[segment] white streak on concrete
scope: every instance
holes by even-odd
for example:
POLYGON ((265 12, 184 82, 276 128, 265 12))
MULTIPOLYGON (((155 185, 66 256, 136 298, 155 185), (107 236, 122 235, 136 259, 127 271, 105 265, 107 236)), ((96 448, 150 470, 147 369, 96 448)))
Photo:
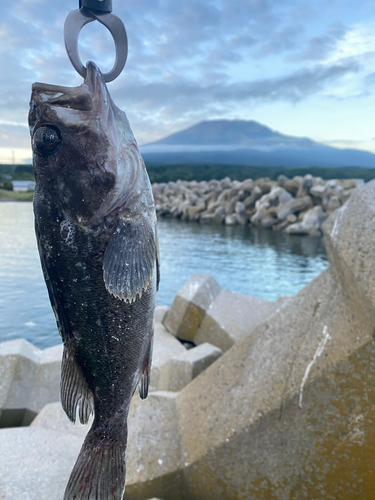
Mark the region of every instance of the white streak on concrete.
POLYGON ((332 230, 330 235, 333 242, 337 239, 338 233, 338 227, 344 213, 348 205, 348 199, 347 202, 343 205, 337 210, 337 213, 332 230))
POLYGON ((320 357, 324 350, 325 346, 327 342, 331 337, 329 333, 328 332, 326 324, 323 329, 323 338, 322 338, 314 355, 313 358, 306 368, 304 376, 300 387, 299 400, 299 408, 302 408, 302 404, 304 387, 305 384, 309 375, 311 369, 313 365, 316 361, 318 357, 320 357))

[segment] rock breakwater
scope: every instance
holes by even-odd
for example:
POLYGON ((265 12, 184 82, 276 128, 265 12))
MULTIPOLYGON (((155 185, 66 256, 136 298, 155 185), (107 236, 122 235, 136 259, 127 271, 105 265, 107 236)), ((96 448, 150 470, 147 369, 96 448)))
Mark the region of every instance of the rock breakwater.
POLYGON ((286 232, 291 234, 314 235, 321 235, 321 228, 324 221, 336 209, 343 205, 351 195, 354 189, 364 184, 362 179, 337 179, 327 180, 307 174, 289 179, 281 174, 275 182, 266 177, 255 180, 247 179, 242 182, 225 178, 221 180, 201 181, 182 181, 152 184, 157 216, 178 218, 184 221, 195 221, 203 224, 252 225, 286 232))

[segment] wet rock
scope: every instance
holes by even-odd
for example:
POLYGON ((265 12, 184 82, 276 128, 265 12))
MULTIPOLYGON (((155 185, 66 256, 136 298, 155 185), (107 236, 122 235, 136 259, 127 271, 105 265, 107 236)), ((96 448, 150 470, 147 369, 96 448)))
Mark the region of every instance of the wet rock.
POLYGON ((180 338, 193 341, 206 311, 221 289, 220 285, 209 275, 194 274, 183 286, 176 295, 170 311, 168 311, 163 323, 167 330, 180 338))
POLYGON ((275 302, 268 301, 257 297, 252 297, 236 292, 221 290, 209 307, 200 326, 197 334, 195 338, 195 343, 200 344, 204 342, 208 342, 220 348, 224 352, 231 348, 233 344, 245 336, 250 335, 255 326, 263 322, 275 312, 278 306, 275 302))

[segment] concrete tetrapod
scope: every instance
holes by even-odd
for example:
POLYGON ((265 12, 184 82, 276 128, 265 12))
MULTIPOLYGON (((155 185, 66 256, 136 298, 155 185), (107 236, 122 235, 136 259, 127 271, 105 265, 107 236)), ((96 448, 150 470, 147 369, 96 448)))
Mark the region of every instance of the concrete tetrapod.
POLYGON ((208 308, 194 339, 195 343, 200 344, 203 342, 208 342, 218 347, 224 351, 228 350, 238 341, 244 337, 251 334, 252 330, 271 316, 279 307, 279 303, 226 290, 221 290, 208 308))
POLYGON ((186 464, 184 473, 189 500, 301 499, 350 500, 354 498, 372 498, 375 487, 375 347, 373 335, 375 320, 375 251, 371 237, 375 221, 375 181, 355 193, 334 219, 333 214, 324 227, 331 266, 293 298, 281 304, 279 312, 230 349, 227 353, 180 392, 176 399, 180 433, 186 464))
POLYGON ((40 350, 24 339, 11 340, 0 344, 0 427, 28 425, 45 404, 59 400, 60 371, 62 352, 62 345, 56 346, 44 350, 40 350))
POLYGON ((177 293, 171 308, 167 313, 163 321, 164 326, 173 334, 185 340, 193 340, 203 319, 206 311, 215 298, 219 293, 221 289, 220 285, 209 275, 199 274, 193 274, 177 293))

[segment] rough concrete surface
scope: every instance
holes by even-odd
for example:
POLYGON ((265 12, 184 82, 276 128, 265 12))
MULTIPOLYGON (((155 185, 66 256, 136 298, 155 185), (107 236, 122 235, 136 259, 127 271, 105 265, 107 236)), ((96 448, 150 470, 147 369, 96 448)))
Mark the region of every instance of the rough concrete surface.
POLYGON ((375 347, 373 335, 375 320, 375 251, 371 236, 375 226, 375 183, 371 182, 351 198, 335 219, 335 214, 326 222, 325 231, 331 266, 293 298, 281 304, 280 311, 238 343, 182 391, 177 396, 179 427, 188 466, 184 473, 190 496, 193 500, 229 499, 234 500, 261 499, 371 499, 375 490, 375 405, 375 347))
POLYGON ((59 400, 60 372, 62 349, 61 345, 46 349, 43 352, 24 339, 18 339, 0 344, 0 425, 5 426, 4 420, 10 421, 14 418, 19 420, 25 412, 35 416, 47 403, 59 400))
POLYGON ((208 342, 218 347, 224 351, 229 349, 239 340, 250 333, 255 327, 270 317, 279 307, 277 303, 256 297, 248 296, 237 292, 233 292, 226 290, 221 290, 209 307, 202 321, 195 339, 196 344, 208 342))
POLYGON ((163 322, 164 326, 173 334, 183 339, 193 341, 195 336, 202 321, 206 311, 220 291, 221 287, 210 275, 194 274, 183 286, 176 295, 174 301, 163 322))
POLYGON ((62 500, 65 489, 70 473, 80 449, 83 441, 82 437, 72 435, 39 427, 24 427, 20 428, 0 429, 0 500, 62 500))

